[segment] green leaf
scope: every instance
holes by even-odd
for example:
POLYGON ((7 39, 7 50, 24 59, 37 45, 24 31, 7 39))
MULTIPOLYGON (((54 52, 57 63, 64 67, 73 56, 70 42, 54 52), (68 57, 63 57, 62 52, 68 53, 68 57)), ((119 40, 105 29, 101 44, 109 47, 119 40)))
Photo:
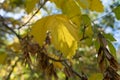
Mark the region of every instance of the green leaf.
POLYGON ((120 6, 116 7, 114 10, 113 8, 113 12, 114 12, 117 19, 120 20, 120 6))
POLYGON ((88 80, 102 80, 103 78, 102 74, 100 73, 95 73, 91 75, 88 80))
POLYGON ((87 26, 91 26, 91 21, 88 15, 84 14, 83 16, 82 14, 82 24, 87 26))
POLYGON ((82 21, 82 25, 87 28, 85 28, 85 33, 86 37, 92 37, 93 31, 92 30, 91 21, 88 15, 82 15, 82 19, 81 17, 82 21))
POLYGON ((87 37, 92 37, 93 35, 92 27, 90 26, 89 25, 86 29, 85 33, 87 37))
POLYGON ((108 33, 109 34, 103 34, 105 38, 111 41, 116 41, 116 40, 112 35, 108 33))
POLYGON ((85 39, 85 44, 88 44, 86 45, 91 46, 92 42, 92 38, 89 38, 85 39))
POLYGON ((32 12, 32 11, 37 3, 40 1, 38 0, 26 0, 25 4, 26 2, 25 9, 28 14, 31 12, 32 12))
POLYGON ((75 25, 73 25, 65 15, 51 15, 53 16, 48 16, 43 18, 39 20, 34 24, 33 25, 31 32, 31 33, 34 37, 35 41, 36 41, 42 46, 46 37, 46 32, 49 31, 51 32, 51 39, 52 43, 56 49, 60 50, 63 54, 65 57, 70 58, 74 55, 77 48, 77 42, 79 41, 79 37, 78 35, 79 29, 77 29, 75 25))
POLYGON ((107 39, 109 49, 113 56, 117 59, 116 52, 116 50, 112 43, 108 40, 107 39))
POLYGON ((100 46, 100 45, 97 39, 94 41, 94 44, 97 52, 99 50, 100 46))

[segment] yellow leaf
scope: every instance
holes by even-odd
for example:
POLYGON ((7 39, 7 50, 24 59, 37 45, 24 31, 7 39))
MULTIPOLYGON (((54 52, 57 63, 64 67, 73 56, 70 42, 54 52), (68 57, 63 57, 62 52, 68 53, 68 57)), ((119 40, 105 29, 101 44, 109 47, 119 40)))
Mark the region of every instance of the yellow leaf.
POLYGON ((3 64, 7 56, 8 55, 4 53, 0 53, 0 64, 3 64))
POLYGON ((81 14, 81 13, 79 5, 77 5, 76 1, 72 0, 50 0, 53 2, 57 5, 57 7, 61 9, 63 13, 63 14, 67 15, 72 22, 78 26, 80 26, 81 18, 80 20, 81 14))
POLYGON ((79 7, 74 0, 64 0, 67 1, 63 4, 61 10, 62 8, 63 14, 67 14, 70 18, 78 15, 81 15, 80 8, 79 7))
POLYGON ((77 0, 78 4, 84 9, 89 9, 93 11, 102 12, 104 11, 104 8, 100 0, 77 0))
POLYGON ((63 65, 59 62, 53 62, 54 67, 59 69, 63 69, 63 65))
POLYGON ((103 12, 104 10, 104 8, 100 0, 91 0, 90 7, 91 10, 99 12, 103 12))
POLYGON ((84 9, 88 9, 90 6, 90 1, 88 0, 77 0, 78 4, 84 9))
POLYGON ((63 54, 65 57, 70 58, 74 55, 77 48, 77 42, 79 41, 79 37, 78 34, 79 30, 77 29, 75 25, 71 24, 71 23, 68 18, 64 15, 54 15, 50 16, 43 18, 35 23, 32 28, 31 33, 34 37, 35 40, 41 45, 43 45, 44 40, 45 40, 47 30, 48 31, 52 32, 51 33, 51 37, 52 37, 51 39, 52 43, 56 49, 60 50, 63 54))
POLYGON ((56 4, 58 8, 62 8, 62 5, 67 1, 65 0, 50 0, 50 1, 55 3, 56 4))
POLYGON ((28 13, 29 15, 30 11, 31 13, 34 8, 37 2, 39 2, 39 0, 26 0, 26 4, 25 8, 27 13, 28 13))
POLYGON ((36 41, 41 45, 43 45, 43 43, 46 37, 46 33, 48 29, 47 23, 50 22, 47 20, 51 20, 50 19, 49 15, 46 19, 46 17, 39 20, 34 24, 33 23, 31 33, 34 37, 35 41, 36 41))

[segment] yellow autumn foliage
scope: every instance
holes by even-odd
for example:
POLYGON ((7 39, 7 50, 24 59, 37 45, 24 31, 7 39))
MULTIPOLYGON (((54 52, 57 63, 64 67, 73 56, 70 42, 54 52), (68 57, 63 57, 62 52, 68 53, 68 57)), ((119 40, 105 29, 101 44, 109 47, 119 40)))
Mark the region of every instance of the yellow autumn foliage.
POLYGON ((33 11, 34 8, 37 2, 38 4, 39 0, 26 0, 26 4, 25 7, 26 11, 28 14, 33 11))
POLYGON ((84 9, 89 9, 93 11, 102 12, 104 11, 104 7, 101 2, 100 0, 77 0, 78 4, 84 9))
POLYGON ((79 34, 78 36, 79 30, 75 25, 71 23, 69 19, 64 15, 51 15, 53 16, 48 16, 43 18, 39 20, 34 24, 33 25, 31 31, 31 33, 34 37, 35 41, 36 41, 41 45, 43 45, 44 41, 46 37, 46 32, 49 31, 51 32, 51 37, 52 37, 51 39, 52 43, 56 49, 61 51, 65 57, 70 58, 74 55, 77 48, 77 44, 79 40, 79 34))
POLYGON ((63 69, 64 66, 59 62, 53 62, 54 67, 59 69, 63 69))
POLYGON ((5 60, 7 56, 7 54, 5 53, 0 53, 0 64, 4 64, 5 60))
POLYGON ((81 13, 79 5, 77 4, 75 0, 49 0, 55 3, 57 7, 61 9, 63 13, 64 14, 68 16, 71 21, 79 27, 80 26, 81 18, 80 20, 81 16, 81 13))

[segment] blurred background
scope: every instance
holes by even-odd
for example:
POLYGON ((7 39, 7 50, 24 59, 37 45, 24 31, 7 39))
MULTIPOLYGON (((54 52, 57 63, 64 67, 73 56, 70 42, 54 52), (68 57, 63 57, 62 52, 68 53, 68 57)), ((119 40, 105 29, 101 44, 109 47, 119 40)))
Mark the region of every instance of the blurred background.
MULTIPOLYGON (((40 80, 44 80, 44 74, 41 72, 37 73, 33 71, 30 70, 29 66, 27 66, 25 67, 22 62, 18 62, 18 56, 21 56, 20 44, 19 41, 15 35, 9 30, 5 27, 4 27, 2 23, 3 19, 1 17, 0 20, 0 80, 40 80)), ((25 0, 0 0, 0 16, 4 17, 5 21, 5 22, 9 27, 13 29, 19 34, 23 36, 27 34, 30 23, 33 23, 37 20, 43 17, 50 15, 56 14, 60 14, 63 12, 58 8, 57 8, 55 4, 49 1, 45 4, 43 8, 41 8, 38 12, 31 20, 29 24, 26 25, 26 26, 19 29, 18 28, 30 18, 33 14, 34 13, 31 13, 27 14, 24 6, 26 5, 25 0)), ((112 11, 112 9, 119 5, 120 5, 120 0, 101 0, 104 6, 104 12, 102 13, 98 13, 93 11, 83 10, 83 13, 88 13, 93 22, 100 26, 100 30, 101 29, 107 33, 113 35, 116 40, 116 41, 113 42, 113 44, 116 50, 117 55, 116 58, 120 65, 120 21, 115 18, 115 14, 112 11)), ((97 77, 101 77, 101 75, 99 73, 96 77, 95 73, 100 71, 99 70, 97 62, 97 57, 95 47, 94 47, 92 42, 88 45, 81 45, 78 50, 76 55, 81 57, 76 59, 72 62, 76 64, 72 67, 78 72, 85 72, 90 78, 92 80, 91 77, 93 78, 97 77)), ((65 76, 61 71, 59 71, 57 72, 59 79, 60 80, 64 80, 65 76)), ((36 10, 36 9, 32 11, 35 12, 36 10)), ((38 7, 37 4, 36 7, 38 7)))

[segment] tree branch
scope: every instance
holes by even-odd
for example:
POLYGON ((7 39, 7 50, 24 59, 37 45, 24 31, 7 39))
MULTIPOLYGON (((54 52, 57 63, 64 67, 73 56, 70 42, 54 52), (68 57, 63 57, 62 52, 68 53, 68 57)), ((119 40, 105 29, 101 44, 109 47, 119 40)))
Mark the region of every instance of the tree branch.
POLYGON ((69 68, 71 69, 71 71, 81 79, 82 77, 83 76, 79 74, 71 68, 71 65, 70 67, 66 61, 64 61, 65 65, 69 68))
POLYGON ((19 38, 17 39, 21 39, 20 35, 19 35, 11 28, 5 23, 5 19, 0 15, 0 18, 3 26, 4 26, 13 33, 19 38))
MULTIPOLYGON (((61 63, 65 65, 63 66, 66 66, 77 76, 82 80, 88 80, 86 76, 85 74, 84 76, 83 72, 81 75, 78 73, 67 63, 68 59, 56 59, 51 57, 46 54, 45 55, 46 56, 50 59, 50 60, 58 62, 62 62, 61 63)), ((44 47, 41 49, 44 49, 45 53, 48 53, 47 52, 45 48, 46 44, 42 46, 44 47)), ((66 80, 69 78, 67 77, 66 77, 66 80)))
POLYGON ((72 66, 69 66, 67 62, 66 63, 67 59, 65 60, 58 60, 48 56, 48 58, 54 61, 58 62, 62 62, 70 69, 71 69, 72 72, 82 80, 87 80, 87 78, 83 73, 81 74, 78 73, 74 70, 72 70, 74 69, 70 67, 72 66))
POLYGON ((46 55, 50 60, 58 62, 63 62, 67 60, 68 59, 56 59, 46 55))
POLYGON ((45 0, 43 4, 39 7, 37 11, 35 11, 35 12, 24 24, 17 29, 20 29, 24 26, 28 24, 31 20, 39 11, 45 4, 47 1, 48 0, 45 0))
POLYGON ((11 75, 14 70, 15 67, 20 59, 20 58, 17 60, 16 61, 12 67, 12 68, 7 77, 5 80, 9 80, 11 75))
POLYGON ((112 13, 112 11, 109 12, 105 14, 100 17, 99 17, 95 19, 91 21, 94 22, 107 16, 107 15, 112 13))

